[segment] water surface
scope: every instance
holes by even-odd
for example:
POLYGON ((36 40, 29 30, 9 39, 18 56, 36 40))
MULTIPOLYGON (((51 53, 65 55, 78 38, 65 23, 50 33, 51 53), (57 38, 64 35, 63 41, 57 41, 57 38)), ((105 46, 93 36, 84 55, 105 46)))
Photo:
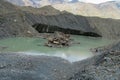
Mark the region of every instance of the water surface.
POLYGON ((69 47, 59 48, 52 48, 44 46, 44 44, 46 41, 45 39, 39 38, 35 38, 23 37, 9 38, 0 40, 0 47, 6 47, 3 49, 4 48, 0 48, 0 51, 3 52, 14 52, 23 53, 31 55, 40 55, 55 56, 61 57, 69 60, 70 61, 76 61, 80 60, 93 56, 92 52, 89 51, 91 50, 89 49, 94 48, 107 45, 112 43, 112 41, 110 40, 99 38, 90 37, 82 36, 73 35, 71 38, 74 39, 75 42, 80 42, 80 44, 75 44, 69 47))

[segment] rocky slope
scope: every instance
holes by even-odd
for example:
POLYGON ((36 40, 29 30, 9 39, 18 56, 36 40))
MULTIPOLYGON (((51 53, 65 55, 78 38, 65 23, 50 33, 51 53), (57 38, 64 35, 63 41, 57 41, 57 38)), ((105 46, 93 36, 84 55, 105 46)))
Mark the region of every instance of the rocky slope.
MULTIPOLYGON (((116 43, 118 44, 113 44, 115 45, 108 49, 107 52, 105 52, 102 54, 103 55, 96 58, 93 59, 95 60, 91 59, 90 61, 92 60, 94 63, 93 62, 91 66, 91 61, 89 67, 88 65, 84 66, 84 67, 83 71, 82 69, 78 70, 78 72, 77 72, 70 78, 67 80, 119 80, 120 78, 120 71, 119 73, 120 69, 120 42, 116 43), (109 51, 112 50, 112 52, 109 51)), ((81 65, 79 64, 81 63, 77 62, 74 64, 78 64, 81 65)))
POLYGON ((119 24, 120 20, 108 19, 101 18, 95 17, 87 17, 75 15, 72 14, 64 11, 65 12, 61 12, 57 10, 50 6, 44 6, 46 7, 36 9, 31 7, 21 7, 15 6, 9 3, 2 0, 0 2, 1 6, 0 11, 1 11, 0 16, 0 34, 1 32, 0 36, 2 37, 7 36, 30 36, 37 35, 39 31, 40 32, 53 32, 57 30, 58 31, 62 31, 67 33, 83 35, 90 36, 94 36, 96 37, 101 36, 106 38, 115 39, 119 39, 120 37, 120 26, 119 24))
POLYGON ((31 6, 27 7, 19 7, 22 11, 27 12, 34 14, 45 15, 55 15, 60 14, 60 11, 56 9, 55 9, 49 5, 50 6, 46 6, 39 8, 29 7, 31 6))
POLYGON ((68 76, 69 78, 71 74, 72 75, 71 65, 72 65, 71 63, 66 60, 56 57, 40 56, 41 55, 34 56, 36 55, 30 55, 15 53, 9 53, 11 54, 5 53, 0 53, 0 80, 67 80, 68 76))
POLYGON ((55 9, 50 6, 47 6, 44 8, 44 12, 43 13, 45 14, 40 14, 38 13, 34 14, 34 12, 32 13, 31 14, 32 10, 33 9, 29 9, 31 10, 30 12, 28 8, 27 10, 24 9, 26 15, 25 15, 27 18, 28 23, 34 27, 40 32, 54 32, 55 30, 67 32, 67 33, 87 35, 88 34, 92 36, 92 35, 95 36, 94 34, 96 33, 96 35, 101 36, 107 38, 113 39, 113 38, 115 39, 120 38, 120 26, 119 24, 120 20, 108 19, 101 18, 95 17, 87 17, 75 15, 72 14, 67 12, 62 12, 56 11, 55 13, 55 10, 55 9), (50 10, 51 11, 53 10, 54 12, 51 12, 51 13, 45 9, 46 7, 47 9, 47 7, 52 10, 50 10))
POLYGON ((30 36, 37 35, 37 31, 33 28, 32 29, 31 25, 29 25, 26 21, 25 23, 25 19, 24 15, 21 10, 16 7, 18 6, 15 6, 5 1, 1 0, 0 1, 0 8, 1 6, 0 10, 1 14, 0 12, 0 38, 8 37, 11 36, 9 37, 14 36, 30 36))

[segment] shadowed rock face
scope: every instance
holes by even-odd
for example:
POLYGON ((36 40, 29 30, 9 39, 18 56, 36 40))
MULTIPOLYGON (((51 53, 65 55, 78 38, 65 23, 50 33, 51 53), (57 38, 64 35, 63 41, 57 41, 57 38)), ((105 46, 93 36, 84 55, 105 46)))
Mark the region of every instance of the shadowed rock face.
POLYGON ((55 33, 53 32, 58 31, 68 34, 81 35, 87 36, 98 37, 102 37, 102 36, 96 33, 92 32, 85 32, 80 30, 76 30, 67 28, 63 28, 56 26, 49 25, 43 24, 42 24, 36 23, 38 24, 34 24, 32 27, 36 29, 38 32, 43 33, 55 33))

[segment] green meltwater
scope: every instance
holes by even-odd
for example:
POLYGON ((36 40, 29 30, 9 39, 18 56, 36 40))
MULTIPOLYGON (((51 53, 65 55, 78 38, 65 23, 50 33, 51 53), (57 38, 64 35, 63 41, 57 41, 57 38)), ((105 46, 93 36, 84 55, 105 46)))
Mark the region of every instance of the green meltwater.
POLYGON ((92 48, 100 47, 103 46, 111 44, 114 41, 110 40, 101 38, 97 38, 85 36, 81 36, 73 35, 71 37, 72 40, 73 38, 74 42, 80 42, 80 44, 72 44, 72 45, 68 47, 58 48, 53 48, 44 46, 44 43, 47 42, 45 39, 39 38, 34 38, 24 37, 8 38, 0 40, 0 52, 7 52, 12 53, 14 52, 20 54, 24 53, 24 54, 36 56, 37 55, 54 56, 61 57, 68 60, 72 62, 82 60, 93 56, 93 53, 89 50, 92 48))

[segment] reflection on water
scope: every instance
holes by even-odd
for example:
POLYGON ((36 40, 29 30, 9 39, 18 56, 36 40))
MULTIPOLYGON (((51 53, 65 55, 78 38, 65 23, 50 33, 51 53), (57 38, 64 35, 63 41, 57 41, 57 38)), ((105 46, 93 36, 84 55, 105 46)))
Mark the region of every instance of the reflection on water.
POLYGON ((105 39, 99 38, 95 38, 82 36, 78 36, 74 35, 73 37, 72 35, 72 40, 73 38, 75 42, 80 42, 80 44, 75 44, 69 47, 59 48, 51 48, 43 46, 45 41, 46 41, 45 39, 37 38, 20 37, 14 38, 9 38, 1 40, 0 41, 0 51, 3 52, 15 52, 24 53, 30 55, 41 55, 54 56, 61 57, 67 59, 71 61, 76 61, 81 60, 92 56, 94 55, 90 52, 90 48, 93 48, 102 46, 110 44, 112 41, 105 39), (5 48, 5 49, 3 48, 4 46, 5 48))

